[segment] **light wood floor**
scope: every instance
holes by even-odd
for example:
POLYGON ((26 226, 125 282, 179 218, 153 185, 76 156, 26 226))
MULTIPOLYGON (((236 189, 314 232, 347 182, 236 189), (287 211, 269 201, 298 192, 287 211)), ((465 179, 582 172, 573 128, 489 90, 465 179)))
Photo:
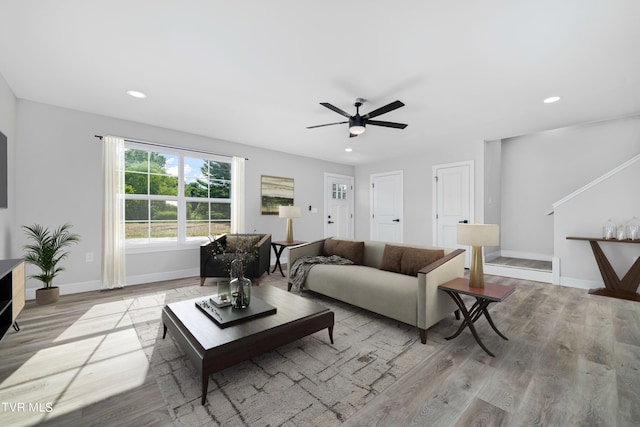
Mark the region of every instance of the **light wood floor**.
POLYGON ((469 333, 464 333, 444 346, 434 355, 417 366, 370 402, 346 422, 344 426, 468 426, 472 425, 541 426, 640 426, 640 303, 590 295, 584 290, 515 279, 487 276, 487 281, 517 286, 516 292, 503 302, 491 305, 490 312, 499 329, 510 339, 506 341, 499 338, 483 320, 477 323, 480 336, 497 357, 490 357, 480 349, 469 333))
MULTIPOLYGON (((173 426, 172 421, 154 375, 150 370, 145 352, 151 351, 153 345, 142 346, 132 326, 134 320, 121 315, 123 303, 144 304, 144 300, 182 286, 193 286, 199 282, 198 277, 129 287, 110 291, 97 291, 62 296, 56 304, 40 306, 29 300, 18 319, 21 330, 17 333, 12 328, 0 344, 0 401, 13 403, 14 407, 0 407, 0 425, 99 426, 173 426)), ((135 321, 159 323, 161 318, 145 318, 145 307, 141 305, 137 311, 142 316, 135 321)), ((128 306, 126 312, 132 312, 128 306)))
MULTIPOLYGON (((587 291, 521 280, 487 276, 487 280, 517 286, 516 292, 505 301, 491 306, 490 311, 499 329, 511 339, 505 341, 496 336, 483 320, 478 321, 478 330, 485 343, 496 355, 494 359, 482 351, 467 331, 452 341, 444 342, 438 351, 376 397, 346 422, 346 426, 426 425, 431 426, 503 425, 507 426, 534 425, 639 426, 640 419, 640 303, 588 295, 587 291)), ((68 412, 39 425, 112 425, 117 426, 172 425, 171 418, 154 377, 140 356, 152 346, 157 334, 135 346, 135 339, 127 335, 131 322, 159 323, 159 318, 144 317, 144 306, 136 319, 118 319, 118 304, 128 297, 140 304, 143 300, 182 286, 193 286, 197 277, 130 287, 120 290, 69 295, 52 305, 38 307, 30 301, 18 320, 23 331, 11 330, 0 344, 0 394, 10 389, 16 393, 11 401, 38 401, 39 391, 26 383, 13 384, 12 379, 44 376, 48 382, 64 381, 69 377, 83 377, 86 390, 105 390, 104 398, 84 404, 81 390, 64 390, 71 398, 51 403, 58 408, 68 405, 68 412), (111 342, 91 355, 96 358, 93 372, 80 372, 73 367, 75 347, 104 339, 99 326, 106 324, 114 331, 111 342), (113 371, 112 380, 96 383, 90 381, 98 369, 113 371), (101 363, 114 354, 101 355, 105 349, 125 356, 110 365, 101 363), (117 385, 124 383, 123 376, 136 379, 134 385, 118 391, 117 385), (74 334, 80 334, 85 338, 79 343, 74 334)), ((9 412, 0 407, 0 425, 12 425, 9 412)), ((448 320, 433 328, 456 330, 457 323, 448 320)))

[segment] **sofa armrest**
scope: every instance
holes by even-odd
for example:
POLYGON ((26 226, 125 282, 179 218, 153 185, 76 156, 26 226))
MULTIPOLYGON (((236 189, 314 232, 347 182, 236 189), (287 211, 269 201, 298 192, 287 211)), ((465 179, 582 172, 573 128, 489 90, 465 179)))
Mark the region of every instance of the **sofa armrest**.
POLYGON ((261 277, 264 272, 268 272, 270 266, 271 246, 271 242, 272 234, 265 234, 260 241, 256 245, 257 249, 258 247, 257 261, 255 266, 256 270, 254 274, 256 278, 261 277))
POLYGON ((461 249, 457 249, 448 254, 444 257, 421 269, 418 273, 418 311, 417 315, 418 327, 426 330, 446 316, 458 309, 454 302, 442 291, 438 289, 439 285, 459 277, 464 277, 465 250, 461 249))
POLYGON ((324 244, 325 238, 320 240, 316 241, 288 247, 289 251, 287 263, 287 280, 290 284, 290 275, 291 267, 295 261, 299 258, 303 256, 316 256, 321 255, 324 244))
POLYGON ((262 248, 264 244, 265 245, 269 248, 269 252, 271 249, 271 247, 270 247, 272 235, 267 233, 268 234, 263 235, 263 236, 256 244, 256 246, 262 248))

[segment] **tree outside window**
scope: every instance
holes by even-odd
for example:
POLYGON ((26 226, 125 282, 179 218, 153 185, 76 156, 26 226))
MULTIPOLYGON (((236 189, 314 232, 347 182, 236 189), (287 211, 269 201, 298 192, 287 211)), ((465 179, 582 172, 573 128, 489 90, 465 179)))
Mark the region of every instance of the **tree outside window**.
POLYGON ((202 240, 207 236, 229 232, 231 225, 230 221, 231 185, 231 165, 228 161, 188 157, 179 152, 173 153, 163 153, 128 147, 125 152, 125 204, 126 238, 129 243, 142 243, 183 242, 191 240, 202 240))

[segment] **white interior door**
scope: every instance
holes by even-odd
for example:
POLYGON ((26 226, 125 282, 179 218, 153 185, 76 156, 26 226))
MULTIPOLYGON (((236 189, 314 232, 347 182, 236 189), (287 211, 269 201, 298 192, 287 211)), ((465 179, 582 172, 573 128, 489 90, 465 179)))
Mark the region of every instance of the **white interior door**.
POLYGON ((325 174, 325 193, 326 197, 325 210, 325 226, 324 231, 325 237, 333 237, 354 239, 354 201, 353 192, 354 178, 349 176, 330 174, 325 174))
POLYGON ((434 246, 449 248, 466 247, 458 245, 456 228, 459 223, 471 223, 473 219, 473 161, 455 164, 439 165, 433 167, 435 181, 434 186, 435 230, 434 237, 434 246))
POLYGON ((371 239, 374 240, 396 243, 401 243, 403 239, 403 178, 402 171, 397 171, 381 174, 371 175, 371 239))

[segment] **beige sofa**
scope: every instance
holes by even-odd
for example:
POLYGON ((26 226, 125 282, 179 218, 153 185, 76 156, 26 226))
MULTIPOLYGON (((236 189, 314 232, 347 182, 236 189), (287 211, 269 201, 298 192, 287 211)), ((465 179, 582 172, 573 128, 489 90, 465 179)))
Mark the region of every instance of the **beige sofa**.
MULTIPOLYGON (((416 276, 388 270, 391 250, 384 242, 374 241, 364 241, 360 264, 348 265, 314 265, 310 270, 303 284, 303 289, 313 291, 385 316, 418 327, 421 343, 426 343, 427 329, 438 322, 446 316, 455 312, 457 308, 451 298, 442 291, 437 289, 437 286, 455 278, 464 277, 464 250, 460 249, 431 248, 409 245, 393 244, 392 248, 396 250, 403 248, 441 250, 442 257, 419 269, 416 276)), ((325 239, 300 245, 289 248, 288 267, 289 291, 292 287, 291 270, 296 260, 303 256, 330 255, 325 248, 325 239)), ((336 246, 333 241, 330 246, 336 246)))

